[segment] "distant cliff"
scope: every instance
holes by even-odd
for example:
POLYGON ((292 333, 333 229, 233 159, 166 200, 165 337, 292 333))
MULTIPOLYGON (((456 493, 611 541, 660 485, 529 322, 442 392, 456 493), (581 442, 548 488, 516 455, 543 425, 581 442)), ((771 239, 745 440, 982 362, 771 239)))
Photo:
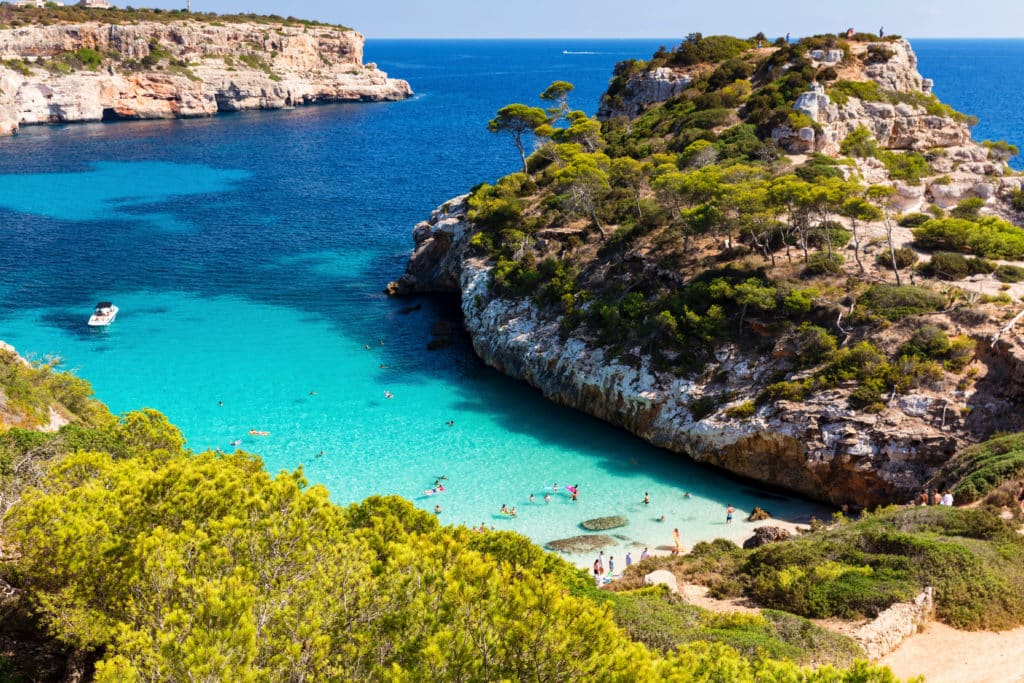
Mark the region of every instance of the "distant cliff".
POLYGON ((207 116, 226 111, 281 108, 323 102, 400 100, 412 94, 407 81, 389 78, 373 64, 362 64, 364 37, 351 29, 283 21, 221 22, 205 17, 129 23, 88 22, 22 26, 0 30, 0 134, 12 134, 20 125, 128 119, 156 119, 207 116))

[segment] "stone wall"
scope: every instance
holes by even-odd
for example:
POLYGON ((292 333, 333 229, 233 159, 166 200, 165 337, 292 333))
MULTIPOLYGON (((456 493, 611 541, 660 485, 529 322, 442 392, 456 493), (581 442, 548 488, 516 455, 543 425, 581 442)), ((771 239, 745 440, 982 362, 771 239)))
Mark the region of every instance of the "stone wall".
POLYGON ((933 589, 928 587, 910 602, 894 604, 879 614, 877 618, 856 630, 851 636, 865 651, 869 659, 876 661, 893 651, 907 638, 920 631, 924 625, 934 618, 933 589))

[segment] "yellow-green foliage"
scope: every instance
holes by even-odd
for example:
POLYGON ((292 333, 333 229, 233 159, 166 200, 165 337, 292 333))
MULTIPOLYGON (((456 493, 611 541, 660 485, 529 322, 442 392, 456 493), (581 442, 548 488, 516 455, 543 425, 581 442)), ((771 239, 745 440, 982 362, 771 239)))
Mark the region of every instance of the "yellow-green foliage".
MULTIPOLYGON (((396 497, 374 497, 345 509, 331 504, 323 487, 308 487, 300 471, 270 477, 257 457, 243 452, 193 454, 184 450, 180 432, 155 410, 128 414, 116 428, 118 456, 81 447, 56 462, 39 486, 27 492, 7 520, 8 541, 22 556, 3 573, 23 589, 48 633, 69 646, 97 651, 96 681, 161 680, 566 680, 689 681, 695 668, 734 681, 764 680, 770 674, 797 681, 892 681, 889 671, 859 663, 842 673, 826 667, 813 671, 765 655, 804 660, 823 639, 817 630, 777 616, 724 618, 708 615, 665 657, 634 641, 613 621, 609 604, 584 573, 515 534, 441 527, 435 517, 396 497)), ((841 638, 830 645, 826 659, 849 661, 855 651, 841 638)))
POLYGON ((10 426, 33 428, 50 423, 50 408, 52 407, 83 424, 98 424, 110 418, 106 408, 92 399, 93 392, 89 383, 69 373, 56 371, 57 362, 30 365, 25 364, 13 353, 0 348, 0 432, 10 426))

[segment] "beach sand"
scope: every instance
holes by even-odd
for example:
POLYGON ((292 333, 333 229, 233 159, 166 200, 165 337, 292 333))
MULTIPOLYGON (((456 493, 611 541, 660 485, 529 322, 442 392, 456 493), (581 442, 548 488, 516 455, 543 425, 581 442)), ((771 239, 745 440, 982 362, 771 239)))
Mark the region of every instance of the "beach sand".
POLYGON ((907 639, 893 652, 882 659, 879 663, 890 667, 899 679, 904 679, 923 674, 927 683, 1024 683, 1024 627, 1002 632, 970 632, 960 631, 938 622, 931 622, 924 631, 907 639))

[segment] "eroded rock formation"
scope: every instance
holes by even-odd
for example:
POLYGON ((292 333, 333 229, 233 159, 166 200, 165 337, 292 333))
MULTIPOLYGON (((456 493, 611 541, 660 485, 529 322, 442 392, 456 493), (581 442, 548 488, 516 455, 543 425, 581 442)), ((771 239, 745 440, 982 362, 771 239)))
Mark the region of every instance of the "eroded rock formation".
POLYGON ((108 24, 100 22, 24 27, 0 30, 0 82, 0 133, 12 134, 21 125, 121 119, 158 119, 212 115, 224 111, 280 108, 320 102, 398 100, 412 95, 407 82, 390 78, 373 64, 362 64, 364 37, 357 32, 336 27, 259 23, 231 23, 220 25, 210 21, 185 20, 165 23, 108 24), (76 64, 70 55, 85 48, 104 56, 101 64, 93 69, 76 64))

